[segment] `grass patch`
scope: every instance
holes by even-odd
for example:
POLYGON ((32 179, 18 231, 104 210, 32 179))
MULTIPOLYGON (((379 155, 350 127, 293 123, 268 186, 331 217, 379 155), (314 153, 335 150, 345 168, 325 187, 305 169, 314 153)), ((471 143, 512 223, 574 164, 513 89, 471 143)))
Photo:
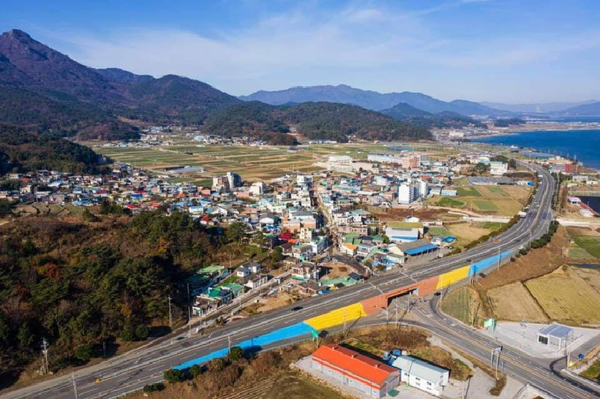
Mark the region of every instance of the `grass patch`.
POLYGON ((600 258, 600 237, 588 236, 575 236, 574 239, 575 243, 581 248, 582 248, 591 255, 596 258, 600 258))
POLYGON ((444 197, 437 201, 437 205, 440 206, 446 207, 461 208, 465 206, 466 204, 465 202, 448 197, 444 197))
POLYGON ((280 388, 271 389, 264 393, 263 399, 319 399, 323 398, 342 399, 346 397, 328 387, 314 381, 297 373, 289 372, 281 375, 272 386, 280 388))
POLYGON ((478 322, 477 312, 479 311, 480 303, 479 297, 473 289, 469 287, 461 287, 451 291, 445 296, 441 303, 441 308, 443 312, 455 318, 468 325, 477 324, 478 322))
POLYGON ((581 376, 592 381, 596 382, 600 382, 600 359, 597 359, 593 364, 584 371, 580 373, 581 376))
POLYGON ((460 196, 481 197, 482 197, 481 193, 474 187, 470 186, 465 186, 463 187, 457 187, 457 194, 460 196))
POLYGON ((441 236, 450 236, 451 234, 445 227, 435 226, 428 228, 428 233, 432 234, 430 235, 441 236))
POLYGON ((487 229, 494 231, 498 230, 499 229, 504 225, 503 223, 495 222, 484 222, 481 226, 482 228, 487 229))
POLYGON ((510 196, 500 187, 496 186, 492 186, 490 187, 489 188, 490 192, 502 196, 510 196))
POLYGON ((492 202, 487 200, 474 200, 473 202, 479 210, 492 212, 497 210, 497 206, 492 202))

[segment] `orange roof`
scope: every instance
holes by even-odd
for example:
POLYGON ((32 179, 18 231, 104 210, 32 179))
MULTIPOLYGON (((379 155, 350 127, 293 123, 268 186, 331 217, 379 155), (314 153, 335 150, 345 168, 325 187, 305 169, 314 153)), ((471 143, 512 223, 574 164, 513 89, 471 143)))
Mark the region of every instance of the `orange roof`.
POLYGON ((399 373, 399 370, 384 363, 367 357, 347 348, 334 344, 320 346, 312 355, 315 359, 324 361, 363 379, 379 385, 383 384, 389 377, 391 373, 399 373))
POLYGON ((358 247, 359 246, 348 243, 344 243, 341 245, 351 250, 356 250, 358 247))

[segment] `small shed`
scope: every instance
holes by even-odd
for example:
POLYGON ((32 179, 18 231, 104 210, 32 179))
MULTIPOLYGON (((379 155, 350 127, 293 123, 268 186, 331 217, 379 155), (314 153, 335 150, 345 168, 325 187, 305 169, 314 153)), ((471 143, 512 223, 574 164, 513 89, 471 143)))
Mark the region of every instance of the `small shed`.
POLYGON ((573 329, 571 328, 560 324, 554 323, 547 326, 540 330, 537 334, 537 342, 543 345, 551 347, 555 347, 557 351, 565 348, 568 344, 568 340, 571 339, 572 341, 573 329))

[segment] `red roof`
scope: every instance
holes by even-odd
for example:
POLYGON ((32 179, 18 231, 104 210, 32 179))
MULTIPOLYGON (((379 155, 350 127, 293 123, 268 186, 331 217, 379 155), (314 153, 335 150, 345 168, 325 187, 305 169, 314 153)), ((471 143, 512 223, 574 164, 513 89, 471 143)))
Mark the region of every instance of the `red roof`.
POLYGON ((347 348, 333 344, 324 345, 319 348, 312 354, 313 358, 319 361, 325 362, 338 368, 348 372, 355 376, 380 386, 394 373, 399 373, 399 370, 384 363, 360 354, 347 348))
POLYGON ((284 240, 288 240, 292 238, 293 238, 293 234, 291 232, 287 231, 279 235, 279 239, 284 240))

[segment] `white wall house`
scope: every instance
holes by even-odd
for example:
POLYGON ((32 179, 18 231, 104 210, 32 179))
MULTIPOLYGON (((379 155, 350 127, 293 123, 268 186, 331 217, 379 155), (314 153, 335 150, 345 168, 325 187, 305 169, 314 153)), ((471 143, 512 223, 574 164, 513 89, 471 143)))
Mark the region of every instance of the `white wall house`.
POLYGON ((392 362, 391 365, 396 368, 400 369, 400 374, 401 382, 406 383, 410 386, 420 389, 430 394, 437 396, 441 395, 445 386, 449 383, 449 370, 430 364, 422 360, 409 356, 403 356, 396 357, 392 362))

